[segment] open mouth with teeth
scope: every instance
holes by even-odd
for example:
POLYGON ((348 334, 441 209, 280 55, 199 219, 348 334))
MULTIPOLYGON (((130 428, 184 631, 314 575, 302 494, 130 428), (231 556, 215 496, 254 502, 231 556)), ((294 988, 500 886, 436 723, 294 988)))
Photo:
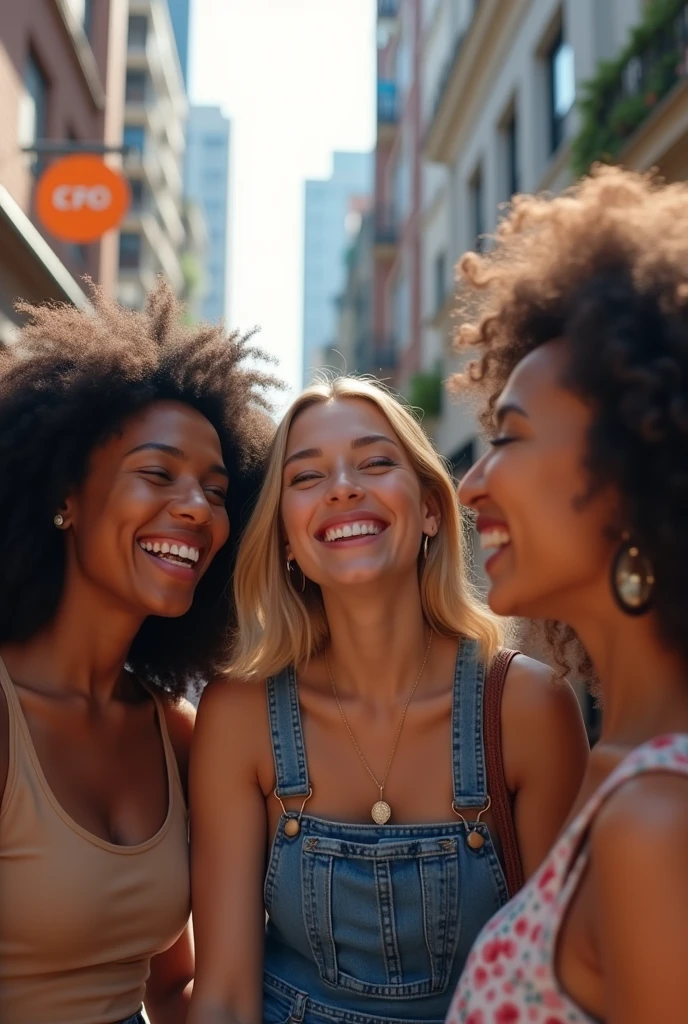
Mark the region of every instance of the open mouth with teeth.
POLYGON ((491 565, 498 555, 511 545, 511 537, 509 531, 504 527, 499 526, 487 529, 480 532, 480 547, 483 552, 492 552, 485 565, 486 570, 491 565))
POLYGON ((163 561, 193 569, 200 559, 200 549, 184 544, 179 544, 167 541, 155 541, 139 540, 139 547, 148 554, 163 561))
POLYGON ((324 542, 330 544, 367 536, 380 535, 388 526, 380 521, 362 520, 329 527, 323 533, 321 538, 324 542))

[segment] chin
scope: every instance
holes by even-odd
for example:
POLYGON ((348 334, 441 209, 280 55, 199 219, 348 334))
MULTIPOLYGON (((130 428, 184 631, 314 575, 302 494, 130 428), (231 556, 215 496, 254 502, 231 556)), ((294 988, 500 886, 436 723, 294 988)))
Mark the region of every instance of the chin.
POLYGON ((146 602, 146 611, 148 616, 154 616, 162 618, 178 618, 186 614, 194 603, 190 599, 182 600, 178 597, 174 599, 165 599, 151 600, 146 602))

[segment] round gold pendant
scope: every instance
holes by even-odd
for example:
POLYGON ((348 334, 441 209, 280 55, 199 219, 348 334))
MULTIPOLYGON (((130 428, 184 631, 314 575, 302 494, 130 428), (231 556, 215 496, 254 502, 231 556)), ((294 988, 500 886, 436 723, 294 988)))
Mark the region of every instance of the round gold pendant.
POLYGON ((485 841, 483 835, 477 830, 474 829, 469 831, 466 841, 469 848, 475 851, 480 850, 483 846, 485 841))
POLYGON ((294 838, 300 833, 300 823, 297 818, 290 817, 285 823, 284 828, 284 834, 289 838, 294 838))
POLYGON ((374 804, 371 811, 371 815, 374 822, 379 825, 387 823, 391 816, 391 809, 388 803, 384 800, 380 800, 374 804))

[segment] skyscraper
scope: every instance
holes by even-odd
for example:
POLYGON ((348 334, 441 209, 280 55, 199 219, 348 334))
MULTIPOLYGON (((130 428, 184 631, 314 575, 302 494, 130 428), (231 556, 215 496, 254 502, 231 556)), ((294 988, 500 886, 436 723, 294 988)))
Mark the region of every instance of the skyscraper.
POLYGON ((230 122, 216 106, 195 106, 190 108, 188 122, 185 179, 185 190, 188 198, 203 209, 208 231, 208 244, 206 252, 206 293, 200 305, 200 314, 204 320, 214 322, 223 317, 227 319, 227 274, 230 122))
POLYGON ((303 341, 303 371, 304 383, 308 383, 314 368, 321 365, 322 353, 334 340, 337 329, 336 299, 343 290, 345 278, 344 256, 351 238, 347 222, 356 198, 370 196, 372 189, 372 154, 336 152, 333 156, 333 169, 330 179, 305 181, 305 194, 303 341))

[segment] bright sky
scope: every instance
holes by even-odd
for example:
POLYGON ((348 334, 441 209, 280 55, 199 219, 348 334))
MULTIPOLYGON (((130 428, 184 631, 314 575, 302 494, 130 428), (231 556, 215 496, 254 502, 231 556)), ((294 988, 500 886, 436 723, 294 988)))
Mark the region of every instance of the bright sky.
POLYGON ((190 101, 220 105, 232 121, 230 224, 231 249, 230 324, 243 330, 259 323, 263 331, 258 341, 280 358, 280 373, 294 390, 301 386, 301 355, 304 179, 329 176, 333 150, 371 151, 375 135, 375 0, 192 0, 190 101))

